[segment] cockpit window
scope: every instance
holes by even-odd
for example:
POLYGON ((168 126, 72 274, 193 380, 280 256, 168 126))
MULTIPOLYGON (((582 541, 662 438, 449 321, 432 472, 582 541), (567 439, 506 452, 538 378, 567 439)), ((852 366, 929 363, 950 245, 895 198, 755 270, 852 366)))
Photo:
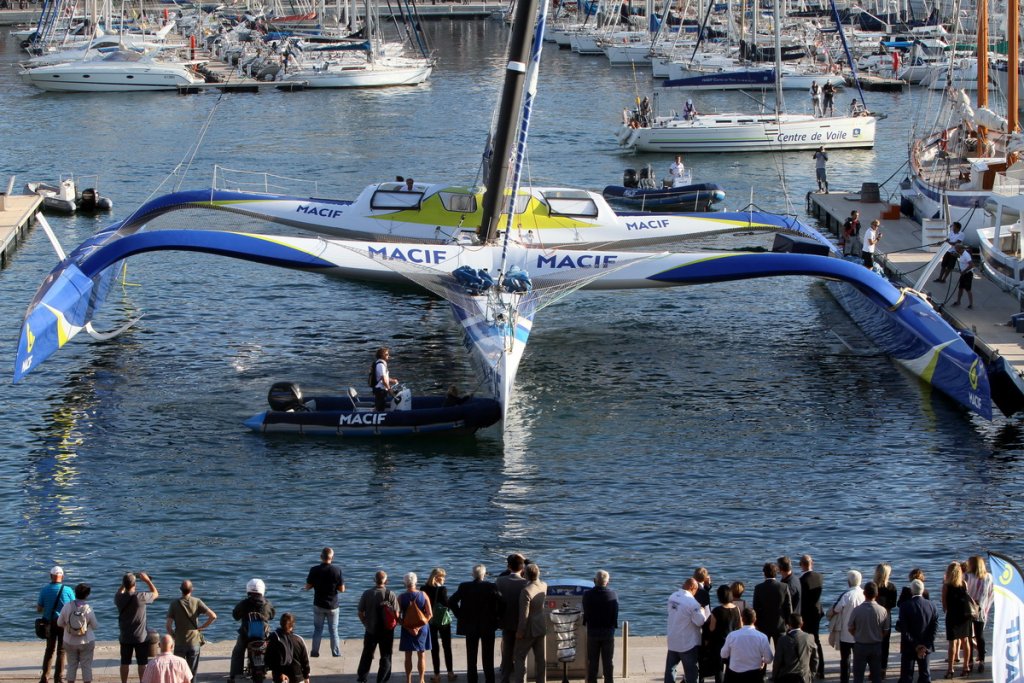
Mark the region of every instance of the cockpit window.
POLYGON ((564 190, 560 191, 543 192, 543 197, 549 207, 551 215, 577 216, 593 218, 598 216, 598 208, 589 193, 584 191, 564 190))
POLYGON ((377 190, 372 197, 370 207, 375 210, 395 210, 418 209, 423 196, 423 192, 413 191, 377 190))
POLYGON ((443 206, 447 211, 461 213, 474 213, 477 209, 477 204, 475 195, 471 194, 446 192, 439 192, 438 195, 443 206))

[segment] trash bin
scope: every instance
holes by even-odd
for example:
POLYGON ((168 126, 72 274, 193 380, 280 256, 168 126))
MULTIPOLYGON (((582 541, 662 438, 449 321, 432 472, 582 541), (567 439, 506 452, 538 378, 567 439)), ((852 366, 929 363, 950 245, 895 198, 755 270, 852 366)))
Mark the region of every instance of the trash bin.
POLYGON ((559 674, 559 680, 569 676, 580 679, 585 678, 587 658, 586 639, 582 624, 582 597, 584 592, 593 587, 593 580, 560 579, 548 582, 545 612, 548 619, 548 636, 546 640, 546 660, 549 678, 559 674))
POLYGON ((155 629, 147 628, 147 633, 146 644, 148 648, 148 657, 151 659, 159 656, 159 645, 160 635, 155 629))
POLYGON ((878 183, 870 182, 863 182, 860 194, 861 201, 865 203, 875 203, 880 202, 880 191, 878 183))

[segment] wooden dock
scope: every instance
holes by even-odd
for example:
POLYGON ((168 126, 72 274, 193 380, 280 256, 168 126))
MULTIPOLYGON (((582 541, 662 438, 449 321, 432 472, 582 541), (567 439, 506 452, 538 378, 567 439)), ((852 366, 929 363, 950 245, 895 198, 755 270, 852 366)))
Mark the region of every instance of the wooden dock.
POLYGON ((0 268, 6 268, 14 252, 31 225, 35 216, 40 209, 43 199, 37 195, 4 195, 0 204, 0 268))
MULTIPOLYGON (((838 236, 846 219, 854 209, 860 212, 861 236, 875 218, 881 220, 882 237, 876 252, 876 261, 882 265, 893 279, 909 287, 915 286, 923 270, 932 260, 945 236, 945 229, 925 228, 904 216, 897 218, 882 218, 883 212, 899 210, 886 202, 863 202, 859 193, 834 192, 829 194, 811 193, 808 197, 808 211, 819 220, 825 232, 838 236)), ((960 306, 953 306, 956 299, 958 274, 954 271, 945 284, 933 282, 940 272, 937 267, 921 290, 930 296, 937 310, 957 329, 973 332, 976 351, 987 360, 1000 355, 1024 378, 1024 336, 1010 324, 1010 317, 1021 311, 1022 305, 1017 296, 1003 290, 989 279, 977 276, 973 283, 974 307, 968 310, 966 294, 960 306)))

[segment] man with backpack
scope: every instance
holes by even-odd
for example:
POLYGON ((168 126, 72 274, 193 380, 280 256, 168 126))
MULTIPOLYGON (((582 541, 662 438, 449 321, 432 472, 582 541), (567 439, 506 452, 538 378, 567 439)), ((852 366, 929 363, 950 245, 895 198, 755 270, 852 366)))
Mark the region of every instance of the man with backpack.
POLYGON ((87 600, 91 592, 90 584, 80 583, 74 589, 75 599, 64 606, 58 618, 58 626, 64 628, 64 646, 67 659, 66 682, 72 683, 76 680, 77 670, 81 668, 82 680, 88 683, 92 681, 92 668, 95 646, 95 630, 99 627, 95 614, 87 600))
POLYGON ((370 370, 368 381, 373 390, 376 412, 384 412, 386 408, 386 401, 388 393, 393 393, 394 386, 398 384, 398 379, 390 377, 388 366, 388 362, 390 358, 390 349, 386 347, 380 347, 376 353, 375 360, 370 370))
POLYGON ((397 595, 387 588, 388 574, 382 570, 375 573, 375 586, 365 591, 361 596, 358 607, 358 615, 365 628, 363 647, 356 674, 358 683, 366 683, 375 648, 379 651, 379 660, 376 683, 384 683, 390 679, 394 636, 394 629, 398 622, 397 617, 399 606, 397 595))
POLYGON ((55 655, 53 683, 61 683, 65 657, 63 640, 64 636, 64 629, 58 626, 57 620, 64 605, 74 599, 74 594, 71 588, 63 583, 64 572, 61 566, 54 566, 50 571, 50 582, 41 589, 37 600, 36 611, 42 614, 42 618, 47 620, 46 645, 44 653, 40 683, 47 683, 47 674, 50 667, 51 660, 55 655))
POLYGON ((192 595, 193 583, 186 578, 180 585, 181 598, 171 603, 166 617, 166 632, 174 637, 174 655, 186 659, 194 681, 199 662, 201 646, 204 642, 202 631, 208 628, 217 618, 217 614, 200 599, 192 595), (199 624, 199 615, 205 615, 206 619, 202 625, 199 624))
POLYGON ((234 683, 235 679, 243 673, 247 648, 251 641, 265 640, 269 632, 270 624, 276 614, 274 606, 265 598, 265 584, 261 579, 255 578, 246 583, 247 596, 233 608, 232 615, 235 620, 240 622, 236 643, 232 651, 229 676, 229 682, 234 683))

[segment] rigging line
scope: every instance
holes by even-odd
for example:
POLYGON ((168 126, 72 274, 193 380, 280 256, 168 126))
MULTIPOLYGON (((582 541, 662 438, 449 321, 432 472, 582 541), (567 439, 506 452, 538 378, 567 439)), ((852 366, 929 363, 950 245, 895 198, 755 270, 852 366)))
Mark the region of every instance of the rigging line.
POLYGON ((200 130, 196 141, 187 154, 187 161, 184 161, 185 167, 174 190, 179 191, 203 142, 205 137, 212 125, 214 115, 226 93, 222 92, 215 101, 209 115, 200 130))

